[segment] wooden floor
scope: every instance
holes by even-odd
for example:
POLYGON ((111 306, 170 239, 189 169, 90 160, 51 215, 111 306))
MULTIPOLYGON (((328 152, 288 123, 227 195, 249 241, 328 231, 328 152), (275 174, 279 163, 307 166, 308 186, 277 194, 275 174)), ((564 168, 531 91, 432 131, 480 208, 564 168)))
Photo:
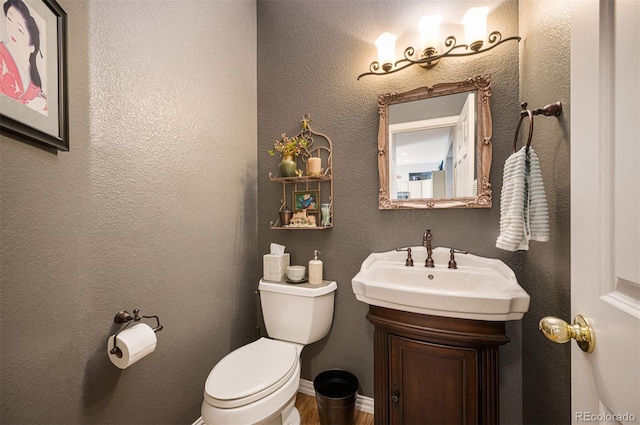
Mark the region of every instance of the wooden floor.
MULTIPOLYGON (((300 414, 301 420, 301 425, 320 425, 316 401, 315 397, 300 393, 297 393, 296 404, 295 404, 300 414)), ((371 414, 356 410, 357 417, 356 420, 355 425, 373 425, 373 415, 371 414)))

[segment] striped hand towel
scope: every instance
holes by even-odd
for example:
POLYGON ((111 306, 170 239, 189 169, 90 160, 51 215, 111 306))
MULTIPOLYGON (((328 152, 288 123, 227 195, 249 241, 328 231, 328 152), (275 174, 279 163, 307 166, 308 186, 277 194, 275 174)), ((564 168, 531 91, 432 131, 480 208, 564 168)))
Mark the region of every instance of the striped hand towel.
POLYGON ((532 148, 529 148, 528 176, 528 218, 527 222, 528 228, 528 234, 530 239, 542 242, 549 241, 550 232, 549 229, 549 217, 546 196, 540 167, 538 158, 532 148))
POLYGON ((548 210, 538 158, 531 147, 528 153, 524 147, 510 156, 505 163, 503 177, 503 183, 501 195, 501 204, 500 233, 495 246, 508 251, 529 250, 529 240, 549 241, 549 229, 548 210))

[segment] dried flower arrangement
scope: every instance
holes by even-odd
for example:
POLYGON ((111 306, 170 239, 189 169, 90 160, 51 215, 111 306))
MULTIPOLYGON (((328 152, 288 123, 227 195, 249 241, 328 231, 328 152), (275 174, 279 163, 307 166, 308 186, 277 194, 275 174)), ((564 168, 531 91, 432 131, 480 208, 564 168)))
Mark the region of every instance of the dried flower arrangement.
POLYGON ((281 156, 291 156, 295 157, 302 152, 302 150, 307 148, 308 143, 307 140, 301 137, 295 137, 291 138, 287 137, 285 133, 283 133, 280 140, 276 140, 274 143, 274 148, 268 151, 272 157, 276 152, 280 152, 281 156))

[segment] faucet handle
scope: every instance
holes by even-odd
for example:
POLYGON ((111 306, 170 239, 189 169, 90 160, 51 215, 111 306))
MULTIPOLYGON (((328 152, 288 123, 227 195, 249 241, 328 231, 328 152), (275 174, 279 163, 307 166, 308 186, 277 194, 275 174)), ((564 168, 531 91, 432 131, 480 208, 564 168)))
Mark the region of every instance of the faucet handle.
POLYGON ((450 259, 448 264, 448 268, 451 269, 457 269, 457 263, 455 260, 455 253, 464 254, 468 254, 468 251, 457 250, 452 248, 450 250, 450 259))
POLYGON ((405 264, 405 266, 413 266, 413 260, 411 254, 411 248, 409 247, 401 249, 396 249, 396 251, 407 251, 407 258, 405 264))

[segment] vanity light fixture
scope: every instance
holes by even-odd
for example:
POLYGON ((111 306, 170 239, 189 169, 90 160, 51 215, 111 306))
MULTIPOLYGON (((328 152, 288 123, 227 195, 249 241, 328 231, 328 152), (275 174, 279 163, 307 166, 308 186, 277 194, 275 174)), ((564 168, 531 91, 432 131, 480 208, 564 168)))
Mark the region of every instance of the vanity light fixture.
POLYGON ((370 64, 369 71, 359 75, 357 79, 369 75, 385 75, 397 72, 408 67, 416 64, 426 69, 432 69, 443 57, 460 57, 469 56, 486 52, 507 41, 513 40, 520 41, 522 37, 514 36, 503 39, 501 33, 497 31, 491 32, 487 39, 487 45, 483 48, 487 27, 486 20, 490 7, 483 7, 475 7, 468 10, 462 20, 465 30, 466 42, 469 44, 458 44, 455 36, 448 36, 444 42, 444 52, 439 53, 443 48, 439 40, 440 24, 442 20, 442 15, 431 15, 425 16, 419 20, 420 38, 420 48, 422 53, 420 57, 412 59, 416 54, 414 47, 410 46, 405 49, 403 58, 394 63, 395 55, 395 46, 396 36, 386 32, 381 35, 375 43, 378 49, 379 60, 370 64), (464 51, 453 51, 464 47, 464 51))

